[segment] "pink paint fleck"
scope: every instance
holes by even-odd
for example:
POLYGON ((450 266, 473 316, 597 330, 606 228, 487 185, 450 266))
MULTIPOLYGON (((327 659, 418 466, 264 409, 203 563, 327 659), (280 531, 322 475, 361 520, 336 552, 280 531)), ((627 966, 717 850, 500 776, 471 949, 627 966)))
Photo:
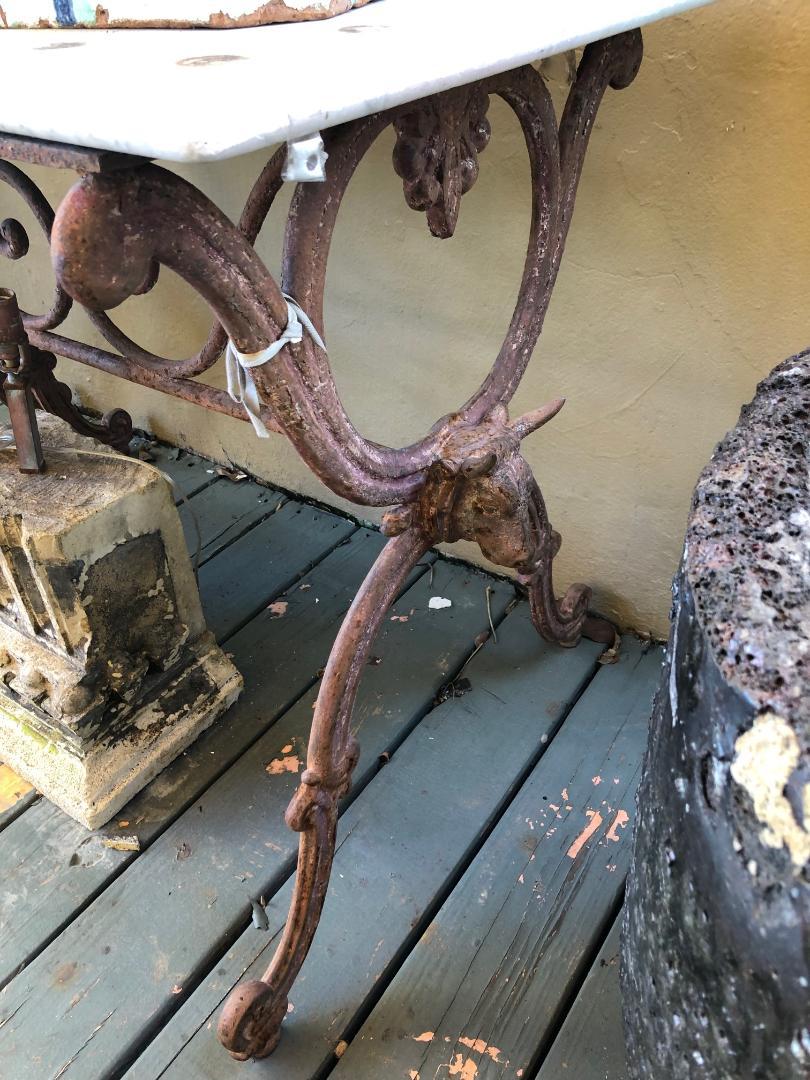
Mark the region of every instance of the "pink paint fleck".
POLYGON ((599 829, 603 822, 602 815, 597 811, 588 809, 585 814, 590 819, 588 823, 567 851, 567 856, 572 859, 575 859, 590 837, 599 829))
POLYGON ((617 842, 621 839, 617 831, 619 828, 624 829, 629 821, 629 816, 625 810, 619 809, 612 824, 606 835, 607 840, 617 842))
POLYGON ((413 1041, 429 1043, 433 1040, 435 1036, 435 1032, 427 1031, 419 1035, 413 1037, 413 1041))
POLYGON ((520 884, 524 884, 524 875, 521 873, 519 876, 518 881, 520 884))
POLYGON ((286 614, 288 607, 288 602, 279 600, 269 604, 267 610, 271 612, 274 617, 281 617, 286 614))
POLYGON ((468 1037, 459 1036, 458 1042, 462 1045, 472 1050, 481 1055, 487 1054, 493 1061, 499 1062, 501 1052, 499 1048, 489 1045, 484 1039, 472 1039, 468 1037))
POLYGON ((597 786, 602 783, 602 777, 599 775, 595 775, 597 776, 592 777, 592 782, 594 786, 597 786))
POLYGON ((457 1053, 448 1067, 448 1072, 449 1076, 455 1076, 462 1080, 474 1080, 479 1070, 471 1058, 464 1059, 461 1053, 457 1053))
POLYGON ((552 803, 549 803, 549 805, 550 809, 556 813, 560 810, 560 806, 552 803))
POLYGON ((291 773, 298 773, 301 768, 301 763, 298 755, 289 755, 282 758, 275 759, 265 766, 266 772, 271 775, 281 775, 286 772, 291 773))
POLYGON ((568 788, 564 788, 561 793, 562 798, 564 802, 569 800, 568 788))

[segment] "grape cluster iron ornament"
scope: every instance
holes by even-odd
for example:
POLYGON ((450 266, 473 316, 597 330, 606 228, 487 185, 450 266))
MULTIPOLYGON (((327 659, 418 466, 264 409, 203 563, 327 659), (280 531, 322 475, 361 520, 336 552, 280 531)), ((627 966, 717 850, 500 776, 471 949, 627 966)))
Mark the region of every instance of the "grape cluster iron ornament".
MULTIPOLYGON (((486 116, 490 95, 498 95, 512 108, 522 128, 531 166, 532 212, 526 260, 517 301, 502 347, 481 387, 457 411, 439 420, 422 440, 399 450, 367 440, 356 429, 342 406, 326 354, 309 335, 282 348, 272 362, 253 370, 266 427, 287 436, 311 469, 336 494, 362 505, 388 506, 382 529, 390 538, 362 585, 342 625, 326 666, 314 714, 306 767, 285 819, 301 835, 294 896, 282 938, 264 978, 236 986, 220 1015, 219 1038, 236 1059, 267 1056, 277 1044, 290 990, 308 951, 319 921, 334 854, 339 801, 349 788, 358 753, 350 722, 358 684, 385 612, 424 553, 437 542, 473 539, 490 560, 514 570, 528 591, 534 624, 544 639, 571 647, 585 634, 599 641, 613 641, 611 624, 588 615, 589 588, 575 583, 559 602, 554 595, 551 567, 561 539, 551 527, 539 486, 521 452, 521 441, 560 411, 561 399, 511 421, 507 410, 538 340, 562 256, 588 141, 604 92, 629 86, 642 60, 641 34, 634 30, 586 47, 558 125, 548 88, 530 65, 333 128, 324 134, 328 159, 326 183, 298 185, 287 216, 281 284, 271 276, 252 246, 283 182, 284 150, 272 156, 256 182, 236 226, 192 184, 146 160, 0 135, 0 157, 73 168, 82 174, 54 214, 35 184, 16 166, 0 160, 0 178, 25 200, 50 242, 57 281, 51 308, 43 315, 21 315, 33 348, 63 356, 243 420, 247 416, 223 391, 194 380, 218 361, 229 337, 242 353, 259 353, 279 337, 288 315, 282 291, 294 296, 323 337, 323 296, 330 243, 343 194, 360 161, 382 130, 395 126, 394 164, 409 206, 425 214, 430 232, 441 239, 455 233, 462 196, 473 186, 492 130, 486 116), (198 354, 177 362, 149 353, 127 337, 104 312, 154 285, 161 263, 178 273, 207 301, 216 317, 206 342, 198 354), (92 347, 55 332, 76 300, 113 351, 92 347)), ((0 252, 10 258, 24 257, 29 241, 20 223, 8 218, 0 224, 0 252)))

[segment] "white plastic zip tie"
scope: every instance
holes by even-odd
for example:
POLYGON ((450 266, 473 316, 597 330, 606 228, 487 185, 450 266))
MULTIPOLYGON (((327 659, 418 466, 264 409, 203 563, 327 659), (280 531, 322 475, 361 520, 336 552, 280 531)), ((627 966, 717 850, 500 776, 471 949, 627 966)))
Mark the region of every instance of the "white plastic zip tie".
POLYGON ((261 404, 256 386, 249 370, 271 361, 288 342, 300 343, 305 328, 318 346, 325 351, 325 345, 309 317, 291 296, 282 293, 287 304, 288 318, 287 325, 279 338, 264 349, 255 353, 241 353, 230 340, 225 354, 227 385, 227 391, 232 400, 243 405, 258 437, 268 439, 269 433, 261 418, 261 404))

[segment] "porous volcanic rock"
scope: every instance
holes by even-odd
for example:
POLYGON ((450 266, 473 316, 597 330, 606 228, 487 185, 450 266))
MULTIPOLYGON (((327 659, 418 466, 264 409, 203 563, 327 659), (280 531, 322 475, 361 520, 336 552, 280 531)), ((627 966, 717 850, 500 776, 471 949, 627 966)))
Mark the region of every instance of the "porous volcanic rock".
POLYGON ((699 479, 692 504, 681 566, 675 583, 672 629, 662 682, 655 703, 649 749, 639 793, 634 855, 623 926, 622 981, 629 1073, 633 1080, 793 1080, 810 1077, 810 479, 810 350, 781 364, 763 382, 699 479))

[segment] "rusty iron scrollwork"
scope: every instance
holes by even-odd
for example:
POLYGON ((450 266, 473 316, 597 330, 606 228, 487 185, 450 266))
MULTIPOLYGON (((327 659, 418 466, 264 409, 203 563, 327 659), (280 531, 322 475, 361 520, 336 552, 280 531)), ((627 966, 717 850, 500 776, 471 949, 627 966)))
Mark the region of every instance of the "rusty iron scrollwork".
MULTIPOLYGON (((641 62, 641 36, 636 30, 586 47, 558 125, 548 88, 534 68, 525 67, 326 131, 329 166, 325 184, 299 184, 290 203, 279 286, 252 247, 281 184, 282 151, 273 156, 255 184, 238 224, 234 225, 192 184, 152 164, 124 162, 119 168, 86 172, 63 200, 55 217, 24 175, 10 165, 0 175, 26 199, 50 239, 58 283, 51 312, 25 321, 36 346, 232 415, 242 414, 223 392, 193 380, 215 363, 228 338, 244 353, 258 353, 276 340, 287 320, 283 291, 295 297, 323 337, 323 301, 328 255, 340 203, 357 165, 382 131, 393 125, 396 136, 393 163, 410 207, 425 214, 430 233, 442 239, 455 233, 463 195, 473 186, 491 133, 486 111, 492 94, 509 104, 522 128, 532 174, 532 213, 525 265, 514 311, 502 346, 481 386, 456 412, 439 420, 422 440, 401 449, 370 442, 354 427, 341 402, 326 353, 310 335, 281 349, 271 363, 253 369, 266 425, 286 435, 310 468, 337 494, 362 505, 387 506, 382 529, 390 538, 351 605, 331 652, 316 703, 305 771, 287 813, 287 823, 300 834, 298 870, 289 916, 279 945, 264 977, 235 987, 220 1017, 219 1038, 236 1059, 268 1055, 278 1042, 289 992, 311 945, 321 913, 334 853, 339 801, 348 791, 358 754, 350 720, 360 678, 385 612, 424 553, 435 543, 474 540, 489 559, 514 570, 528 591, 534 624, 544 639, 570 647, 585 635, 611 642, 614 628, 589 614, 590 589, 575 583, 557 600, 550 571, 561 540, 550 524, 539 486, 521 452, 521 441, 559 412, 560 399, 511 421, 507 410, 539 337, 561 260, 588 141, 604 91, 629 85, 641 62), (151 287, 160 264, 174 270, 207 300, 216 318, 201 352, 181 362, 158 357, 137 347, 102 312, 151 287), (69 308, 71 298, 84 306, 116 353, 95 349, 53 333, 69 308)), ((0 252, 16 257, 27 247, 16 224, 0 225, 0 252)))

